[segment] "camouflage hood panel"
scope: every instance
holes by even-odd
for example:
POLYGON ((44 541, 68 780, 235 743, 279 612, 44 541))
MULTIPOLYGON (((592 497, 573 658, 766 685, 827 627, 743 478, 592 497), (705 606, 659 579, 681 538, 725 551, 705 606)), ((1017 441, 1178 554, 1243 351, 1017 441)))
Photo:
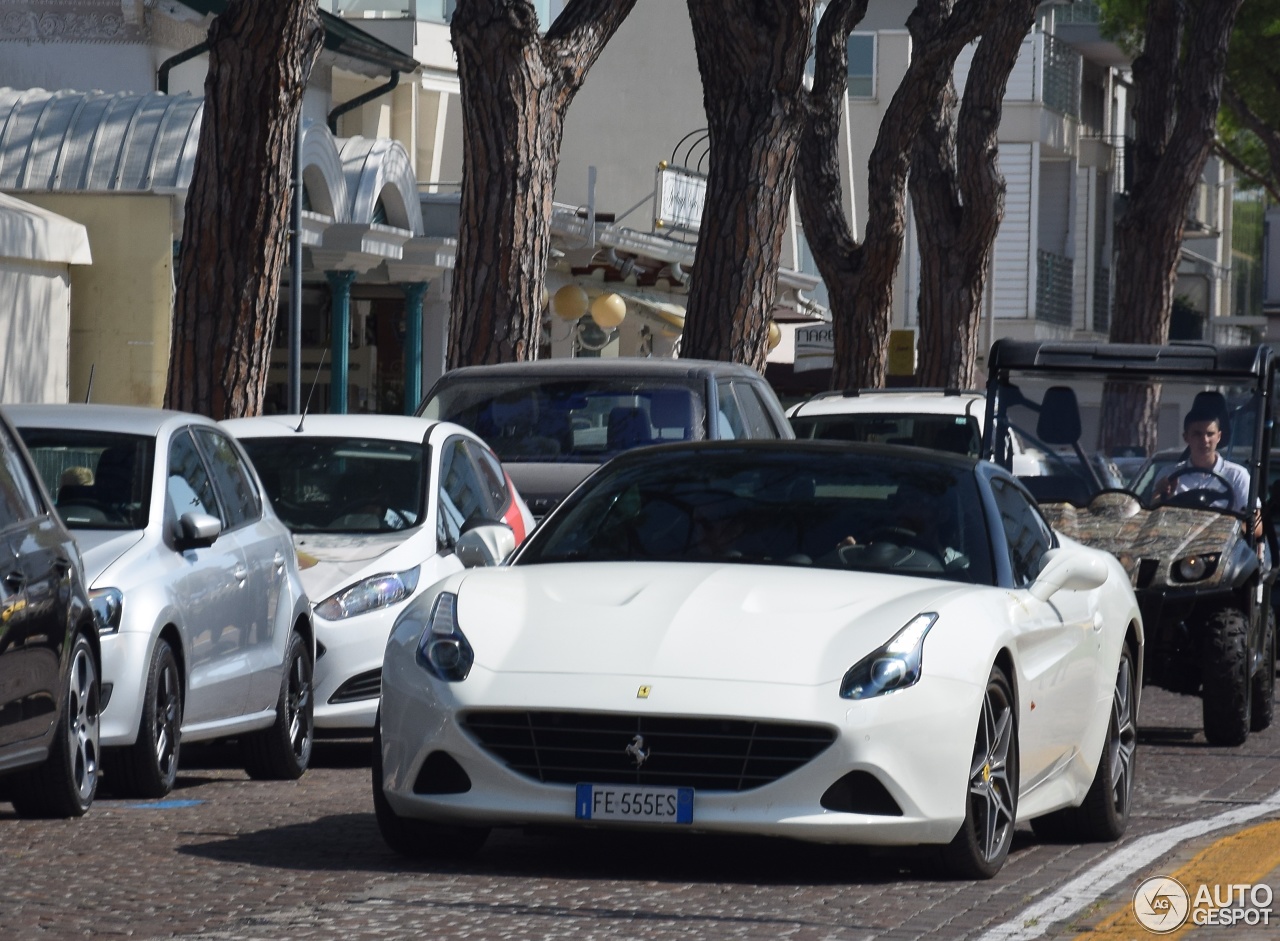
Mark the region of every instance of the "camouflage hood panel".
MULTIPOLYGON (((1242 538, 1240 521, 1236 517, 1215 511, 1167 506, 1154 509, 1145 509, 1138 500, 1124 493, 1101 493, 1085 508, 1066 503, 1041 503, 1040 507, 1046 518, 1057 531, 1083 544, 1110 552, 1121 562, 1136 588, 1157 588, 1169 585, 1171 564, 1188 556, 1216 554, 1221 558, 1229 558, 1232 550, 1242 538)), ((1223 575, 1227 567, 1219 565, 1214 573, 1196 587, 1211 588, 1223 575)))

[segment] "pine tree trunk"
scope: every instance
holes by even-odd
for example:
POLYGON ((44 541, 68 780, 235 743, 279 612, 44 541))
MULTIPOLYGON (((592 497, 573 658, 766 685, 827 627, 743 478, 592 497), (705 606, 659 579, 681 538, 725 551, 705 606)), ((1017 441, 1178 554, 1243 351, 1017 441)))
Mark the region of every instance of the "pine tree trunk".
POLYGON ((910 185, 921 256, 921 279, 919 304, 920 354, 919 385, 973 389, 979 385, 977 358, 982 320, 982 303, 990 271, 992 249, 1004 212, 1005 184, 998 168, 998 132, 1007 82, 1039 4, 1038 0, 1013 0, 983 34, 971 64, 962 103, 958 103, 954 85, 949 82, 938 100, 940 107, 925 120, 914 148, 910 185))
MULTIPOLYGON (((1163 344, 1167 342, 1176 279, 1187 212, 1213 142, 1231 31, 1242 0, 1219 0, 1192 5, 1176 0, 1149 0, 1144 48, 1134 65, 1136 140, 1133 182, 1129 202, 1117 225, 1114 269, 1117 273, 1111 340, 1117 343, 1163 344)), ((1150 396, 1108 394, 1104 399, 1100 447, 1107 453, 1136 443, 1148 448, 1154 447, 1155 431, 1150 396), (1135 443, 1135 428, 1141 435, 1135 443)))
POLYGON ((688 0, 703 87, 710 148, 707 187, 681 345, 682 357, 741 362, 763 371, 767 352, 768 328, 777 291, 777 277, 795 172, 801 116, 804 71, 815 0, 688 0))
POLYGON ((218 419, 261 413, 274 338, 281 271, 289 259, 288 208, 296 129, 305 85, 324 38, 315 0, 283 0, 271 4, 252 0, 232 0, 209 28, 209 65, 198 151, 186 202, 175 302, 170 367, 165 402, 168 407, 206 414, 218 419))
POLYGON ((885 385, 893 285, 901 257, 906 227, 905 206, 910 157, 917 134, 947 88, 960 50, 977 36, 1002 4, 991 0, 921 0, 907 21, 913 41, 912 60, 886 111, 869 161, 867 220, 862 244, 856 244, 839 200, 838 128, 847 82, 845 43, 850 29, 859 21, 866 2, 831 3, 819 29, 811 117, 802 140, 798 197, 806 232, 829 295, 832 313, 834 348, 832 388, 877 387, 885 385))
POLYGON ((448 367, 529 360, 537 358, 555 186, 565 113, 591 65, 634 5, 635 0, 573 0, 542 37, 533 6, 526 0, 459 0, 450 29, 457 57, 463 117, 463 175, 460 205, 458 263, 452 280, 448 367))

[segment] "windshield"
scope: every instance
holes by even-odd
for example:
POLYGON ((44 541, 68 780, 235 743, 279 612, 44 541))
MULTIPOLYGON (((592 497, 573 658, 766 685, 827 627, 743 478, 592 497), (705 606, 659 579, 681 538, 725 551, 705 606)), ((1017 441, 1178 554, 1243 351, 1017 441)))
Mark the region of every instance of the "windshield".
MULTIPOLYGON (((1186 376, 1149 378, 1089 373, 1038 375, 1031 371, 1009 370, 1007 380, 999 384, 997 424, 1021 435, 1033 463, 1018 469, 1019 476, 1039 501, 1085 504, 1101 489, 1126 489, 1148 506, 1171 504, 1243 512, 1256 468, 1257 424, 1260 397, 1255 381, 1186 376)), ((996 454, 997 460, 1009 467, 1008 455, 996 454)))
POLYGON ((244 437, 239 440, 256 468, 278 517, 295 533, 373 533, 407 529, 418 525, 423 516, 423 477, 425 445, 395 440, 317 437, 294 435, 286 437, 244 437))
POLYGON ((149 436, 59 428, 24 428, 19 431, 49 492, 53 494, 59 514, 70 529, 133 530, 145 528, 149 516, 154 448, 154 439, 149 436))
POLYGON ((727 562, 890 572, 992 584, 991 553, 977 486, 971 469, 927 461, 814 448, 795 451, 752 449, 690 449, 608 465, 536 531, 515 564, 573 561, 626 561, 727 562))
POLYGON ((981 435, 977 420, 971 416, 938 414, 869 413, 796 416, 790 420, 797 438, 832 439, 909 445, 973 456, 980 454, 981 435))
POLYGON ((654 380, 534 378, 484 378, 446 380, 424 406, 424 417, 455 422, 483 437, 503 462, 601 462, 616 453, 646 444, 704 438, 705 418, 697 385, 654 380))

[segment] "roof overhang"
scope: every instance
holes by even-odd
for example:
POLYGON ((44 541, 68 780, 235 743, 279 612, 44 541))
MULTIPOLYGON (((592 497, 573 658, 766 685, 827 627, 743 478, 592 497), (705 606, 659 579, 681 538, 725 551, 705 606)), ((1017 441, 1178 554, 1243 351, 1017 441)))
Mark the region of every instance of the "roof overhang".
MULTIPOLYGON (((345 58, 342 68, 368 75, 387 75, 393 72, 411 73, 421 67, 417 60, 334 14, 320 9, 320 18, 325 30, 324 48, 331 53, 345 58)), ((183 5, 202 14, 215 16, 225 11, 228 0, 182 0, 183 5)))

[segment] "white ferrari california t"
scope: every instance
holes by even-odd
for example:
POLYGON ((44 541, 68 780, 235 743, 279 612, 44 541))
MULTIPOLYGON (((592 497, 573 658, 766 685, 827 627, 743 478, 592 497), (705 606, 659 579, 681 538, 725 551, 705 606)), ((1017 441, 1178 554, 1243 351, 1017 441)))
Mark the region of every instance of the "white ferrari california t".
POLYGON ((1004 865, 1018 820, 1046 839, 1116 840, 1126 827, 1132 794, 1143 632, 1130 582, 1116 559, 1054 533, 1018 480, 993 463, 915 448, 831 442, 695 442, 628 451, 602 467, 545 520, 506 566, 458 573, 428 587, 399 614, 386 650, 372 777, 376 817, 387 845, 405 855, 459 854, 478 850, 492 827, 555 825, 751 833, 827 843, 937 845, 953 873, 988 878, 1004 865))

